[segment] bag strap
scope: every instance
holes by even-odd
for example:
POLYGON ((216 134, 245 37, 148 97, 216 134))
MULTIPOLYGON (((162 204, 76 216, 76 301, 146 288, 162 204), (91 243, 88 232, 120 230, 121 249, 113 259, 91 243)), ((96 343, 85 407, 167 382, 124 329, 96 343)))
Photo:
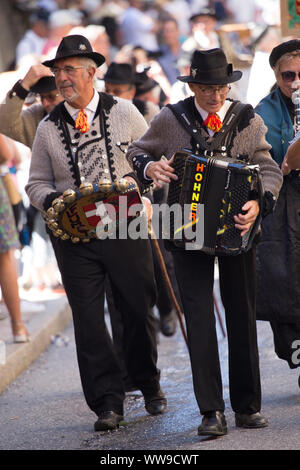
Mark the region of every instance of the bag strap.
POLYGON ((228 134, 237 124, 244 110, 251 105, 241 103, 240 101, 233 102, 227 112, 220 131, 216 133, 212 142, 208 143, 202 135, 200 130, 195 125, 195 119, 185 106, 184 99, 175 104, 168 104, 167 106, 173 113, 179 122, 195 140, 199 145, 200 149, 205 152, 212 152, 218 149, 228 134))

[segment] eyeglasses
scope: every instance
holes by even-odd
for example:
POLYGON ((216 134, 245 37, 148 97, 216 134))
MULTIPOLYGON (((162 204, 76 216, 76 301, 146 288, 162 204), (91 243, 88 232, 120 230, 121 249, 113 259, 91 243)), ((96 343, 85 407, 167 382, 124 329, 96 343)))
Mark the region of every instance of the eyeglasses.
POLYGON ((220 96, 224 96, 228 93, 231 88, 229 85, 224 85, 217 87, 209 86, 205 87, 200 85, 201 86, 198 86, 199 91, 205 96, 208 97, 212 96, 217 92, 218 92, 220 96))
POLYGON ((54 94, 40 94, 40 99, 42 103, 45 99, 46 100, 49 102, 54 102, 59 95, 60 97, 60 94, 58 93, 54 94))
POLYGON ((77 67, 71 66, 66 66, 62 68, 56 67, 51 68, 51 70, 52 74, 56 77, 63 71, 66 75, 70 76, 74 76, 77 70, 80 69, 84 69, 88 67, 86 66, 75 66, 77 67))
POLYGON ((294 71, 285 71, 280 73, 284 82, 292 82, 296 80, 296 74, 300 80, 300 71, 296 72, 294 71))

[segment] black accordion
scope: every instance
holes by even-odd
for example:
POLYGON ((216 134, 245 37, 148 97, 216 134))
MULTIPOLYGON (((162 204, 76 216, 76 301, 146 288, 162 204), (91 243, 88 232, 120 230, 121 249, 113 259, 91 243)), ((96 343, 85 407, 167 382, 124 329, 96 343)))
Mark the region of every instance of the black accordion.
POLYGON ((170 217, 168 237, 177 247, 183 247, 189 249, 199 250, 212 255, 237 255, 250 249, 261 220, 260 214, 251 228, 245 235, 241 237, 241 231, 235 227, 234 215, 241 214, 243 205, 250 199, 258 199, 261 214, 263 199, 263 193, 260 173, 258 165, 254 165, 238 160, 224 156, 210 156, 196 155, 188 150, 183 150, 175 154, 173 167, 179 180, 172 180, 169 185, 168 204, 169 209, 175 205, 181 209, 176 215, 170 210, 170 217))

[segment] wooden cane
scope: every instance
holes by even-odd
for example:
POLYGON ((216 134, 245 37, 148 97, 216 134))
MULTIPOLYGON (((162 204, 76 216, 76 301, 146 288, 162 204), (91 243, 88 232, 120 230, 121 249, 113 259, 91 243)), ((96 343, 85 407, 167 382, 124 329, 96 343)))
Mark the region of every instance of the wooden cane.
POLYGON ((171 298, 177 314, 181 330, 187 346, 188 348, 188 341, 186 332, 185 327, 183 321, 183 315, 175 295, 170 280, 166 267, 159 245, 157 240, 152 226, 150 225, 149 231, 157 256, 160 266, 162 270, 163 276, 165 282, 171 298))

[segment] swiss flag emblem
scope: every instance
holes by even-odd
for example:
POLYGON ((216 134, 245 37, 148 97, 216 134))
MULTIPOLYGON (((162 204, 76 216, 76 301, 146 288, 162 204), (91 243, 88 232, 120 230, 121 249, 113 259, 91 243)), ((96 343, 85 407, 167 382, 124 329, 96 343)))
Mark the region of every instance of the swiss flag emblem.
POLYGON ((89 224, 93 227, 97 227, 99 221, 105 225, 110 223, 114 221, 115 215, 115 207, 111 204, 106 204, 102 201, 96 201, 98 202, 91 203, 83 207, 84 212, 89 224))

